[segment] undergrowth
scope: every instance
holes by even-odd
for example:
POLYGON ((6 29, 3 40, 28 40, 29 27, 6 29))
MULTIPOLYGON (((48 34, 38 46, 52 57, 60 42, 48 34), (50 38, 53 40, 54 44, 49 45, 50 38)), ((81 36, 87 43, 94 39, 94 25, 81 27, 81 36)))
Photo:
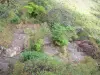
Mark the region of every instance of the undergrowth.
POLYGON ((58 60, 60 59, 55 59, 54 57, 50 57, 44 54, 45 53, 33 52, 26 52, 25 51, 26 55, 24 53, 23 57, 24 56, 23 58, 25 58, 25 61, 22 63, 23 62, 17 63, 16 62, 14 70, 13 74, 15 75, 19 75, 17 74, 22 75, 23 75, 24 72, 26 75, 42 75, 40 74, 45 75, 98 75, 100 74, 100 70, 99 72, 96 62, 91 58, 87 58, 83 61, 82 62, 77 64, 65 63, 61 61, 58 60), (20 65, 21 64, 25 64, 18 67, 16 65, 20 65), (21 69, 20 67, 22 66, 22 67, 21 69), (27 62, 26 60, 27 58, 27 62), (17 68, 16 70, 16 66, 17 68), (30 54, 27 54, 28 53, 30 54), (24 69, 23 67, 24 66, 24 69))

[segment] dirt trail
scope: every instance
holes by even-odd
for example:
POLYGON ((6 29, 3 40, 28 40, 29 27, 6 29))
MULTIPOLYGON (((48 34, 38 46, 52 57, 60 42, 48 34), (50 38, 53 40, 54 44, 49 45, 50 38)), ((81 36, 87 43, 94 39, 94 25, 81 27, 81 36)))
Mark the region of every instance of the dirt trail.
POLYGON ((15 55, 19 54, 24 48, 24 44, 26 36, 26 34, 25 34, 23 29, 17 29, 14 34, 14 37, 12 38, 14 38, 11 45, 9 49, 7 49, 7 53, 6 51, 8 57, 13 57, 15 55))

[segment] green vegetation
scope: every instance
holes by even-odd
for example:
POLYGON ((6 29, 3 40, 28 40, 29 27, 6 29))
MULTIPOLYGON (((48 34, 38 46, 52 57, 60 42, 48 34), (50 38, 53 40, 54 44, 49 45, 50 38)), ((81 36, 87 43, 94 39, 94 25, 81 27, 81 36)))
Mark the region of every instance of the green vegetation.
POLYGON ((33 60, 37 59, 41 59, 40 60, 48 58, 49 57, 45 54, 40 52, 32 51, 26 51, 22 53, 22 57, 23 61, 28 61, 26 60, 35 59, 33 60))
POLYGON ((35 19, 38 15, 42 15, 41 14, 46 12, 44 8, 41 6, 39 6, 35 4, 33 2, 29 3, 27 6, 23 6, 26 8, 28 12, 30 17, 35 17, 35 19))
POLYGON ((15 66, 14 64, 14 69, 12 75, 26 75, 28 74, 24 73, 23 74, 24 64, 20 62, 16 62, 15 66), (19 67, 20 67, 20 68, 19 69, 19 67))
POLYGON ((76 38, 77 38, 76 32, 74 27, 70 26, 65 26, 58 23, 56 23, 51 27, 52 37, 52 38, 55 44, 61 46, 67 45, 69 40, 73 38, 71 37, 76 38))
MULTIPOLYGON (((96 65, 100 62, 100 35, 100 4, 99 0, 49 0, 1 0, 0 3, 0 45, 2 46, 11 48, 14 45, 11 45, 13 41, 13 37, 17 35, 17 34, 21 34, 21 36, 19 37, 24 37, 25 34, 25 39, 29 39, 24 43, 28 46, 20 49, 26 50, 19 54, 20 55, 22 60, 19 63, 19 61, 15 64, 11 73, 11 75, 100 75, 100 71, 99 68, 100 66, 96 65), (87 56, 84 60, 76 63, 69 60, 69 57, 60 57, 60 54, 65 55, 67 55, 67 48, 69 46, 69 42, 73 44, 75 43, 78 45, 75 40, 80 40, 80 42, 86 40, 91 41, 88 43, 86 43, 84 47, 87 46, 86 49, 93 49, 94 54, 98 54, 95 56, 98 56, 97 59, 91 59, 93 58, 87 56), (57 48, 58 53, 51 56, 46 55, 45 53, 49 54, 50 52, 53 53, 53 49, 56 51, 57 48), (48 52, 45 52, 45 48, 48 49, 48 52), (49 48, 50 47, 51 47, 54 46, 54 48, 49 48), (90 45, 94 44, 93 45, 93 46, 90 45), (68 60, 67 61, 67 62, 64 61, 68 60)), ((24 41, 20 38, 18 38, 18 40, 24 41)), ((17 40, 14 40, 15 44, 17 40)), ((92 55, 93 53, 89 54, 92 55)), ((69 50, 68 53, 70 53, 69 50)), ((68 55, 72 55, 70 54, 69 54, 68 55)))
POLYGON ((20 19, 16 14, 15 16, 11 18, 11 23, 14 24, 19 24, 20 23, 20 19))
POLYGON ((35 51, 37 51, 42 52, 42 48, 43 46, 44 40, 43 40, 46 35, 51 35, 50 32, 48 25, 46 23, 42 23, 44 24, 39 25, 39 28, 37 25, 36 28, 34 30, 34 31, 31 29, 27 29, 29 28, 25 29, 25 32, 28 36, 29 34, 29 45, 28 50, 35 51), (38 30, 37 28, 38 27, 38 30))
POLYGON ((38 51, 42 51, 41 50, 43 44, 43 41, 44 40, 40 39, 34 44, 34 50, 38 51))
POLYGON ((33 52, 33 58, 30 60, 23 63, 21 62, 19 63, 19 62, 15 64, 14 73, 13 74, 17 73, 18 74, 20 75, 20 74, 24 74, 25 73, 26 75, 32 75, 32 74, 40 75, 43 74, 43 75, 66 75, 67 74, 67 75, 70 75, 71 74, 71 75, 84 75, 85 74, 85 75, 99 75, 100 72, 98 71, 98 67, 96 67, 96 62, 92 59, 91 58, 86 58, 83 62, 76 65, 76 64, 70 64, 70 63, 68 63, 66 64, 61 61, 58 61, 58 59, 57 60, 53 58, 52 59, 47 56, 45 57, 45 54, 41 54, 39 53, 40 55, 38 55, 38 52, 37 53, 35 52, 35 53, 33 52), (22 66, 22 68, 21 68, 15 65, 21 65, 22 66), (44 58, 41 60, 41 58, 44 58), (49 58, 48 60, 47 58, 49 58), (23 64, 23 66, 21 64, 23 64), (23 66, 25 67, 23 68, 23 66), (90 68, 90 67, 92 67, 90 68), (19 74, 19 73, 21 73, 19 74), (35 54, 36 53, 36 54, 35 54), (39 58, 40 58, 40 59, 39 58))
POLYGON ((38 41, 32 41, 34 40, 30 39, 29 44, 29 46, 27 50, 31 51, 35 51, 42 52, 43 40, 41 39, 36 40, 38 41))
POLYGON ((66 38, 66 33, 65 35, 66 30, 67 29, 63 26, 59 24, 54 24, 52 27, 52 31, 51 29, 52 33, 52 36, 54 43, 60 46, 63 46, 68 44, 68 40, 66 38))

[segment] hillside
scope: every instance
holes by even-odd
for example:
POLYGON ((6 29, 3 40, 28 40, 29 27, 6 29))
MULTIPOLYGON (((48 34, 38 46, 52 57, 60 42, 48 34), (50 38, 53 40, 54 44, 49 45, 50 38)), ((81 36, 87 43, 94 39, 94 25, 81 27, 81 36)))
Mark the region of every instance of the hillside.
POLYGON ((100 1, 98 0, 0 0, 0 75, 100 75, 100 38, 99 40, 100 34, 100 1))

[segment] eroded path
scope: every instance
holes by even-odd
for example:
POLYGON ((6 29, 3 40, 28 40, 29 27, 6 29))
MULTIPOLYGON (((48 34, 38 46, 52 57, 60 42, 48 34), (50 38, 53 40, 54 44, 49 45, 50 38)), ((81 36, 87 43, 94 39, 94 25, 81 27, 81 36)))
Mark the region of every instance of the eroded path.
POLYGON ((26 36, 26 34, 25 34, 23 29, 17 29, 14 34, 14 37, 12 38, 14 38, 11 45, 9 49, 7 49, 7 56, 12 57, 15 55, 19 54, 24 48, 24 43, 26 36))

